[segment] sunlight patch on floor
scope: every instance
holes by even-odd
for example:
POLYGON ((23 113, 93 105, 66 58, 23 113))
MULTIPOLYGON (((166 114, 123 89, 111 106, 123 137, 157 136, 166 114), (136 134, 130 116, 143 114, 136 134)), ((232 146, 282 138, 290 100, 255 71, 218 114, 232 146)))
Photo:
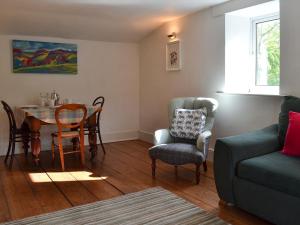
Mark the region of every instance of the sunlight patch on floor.
POLYGON ((82 181, 98 181, 107 179, 107 176, 98 176, 92 173, 93 172, 83 171, 74 171, 72 172, 55 172, 39 173, 29 173, 29 176, 32 182, 36 183, 55 182, 63 182, 82 181))

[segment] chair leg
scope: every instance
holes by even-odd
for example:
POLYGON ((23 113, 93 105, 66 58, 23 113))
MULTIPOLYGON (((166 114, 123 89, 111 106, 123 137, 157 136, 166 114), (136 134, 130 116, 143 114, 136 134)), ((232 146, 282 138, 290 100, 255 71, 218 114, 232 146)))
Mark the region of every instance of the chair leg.
POLYGON ((9 143, 8 148, 5 158, 4 162, 5 161, 6 164, 11 150, 12 144, 12 140, 13 142, 11 135, 9 137, 9 143))
POLYGON ((179 166, 175 165, 175 175, 177 178, 178 174, 178 167, 179 166))
POLYGON ((83 135, 80 139, 80 148, 81 160, 81 164, 84 165, 85 163, 85 152, 84 143, 83 138, 84 140, 84 136, 83 135))
POLYGON ((53 137, 51 146, 52 156, 52 163, 54 163, 55 159, 55 146, 54 139, 53 137))
POLYGON ((104 145, 102 141, 102 138, 100 129, 100 125, 98 125, 98 135, 101 146, 104 154, 106 154, 106 149, 105 151, 104 145))
POLYGON ((152 158, 152 178, 155 178, 156 168, 156 159, 152 158))
POLYGON ((204 171, 207 172, 207 164, 205 160, 203 163, 203 165, 204 171))
POLYGON ((196 164, 196 174, 195 172, 196 178, 196 184, 199 184, 200 180, 200 165, 202 164, 196 164))
POLYGON ((13 137, 12 142, 11 156, 9 166, 10 170, 12 168, 13 160, 14 160, 15 146, 15 137, 13 137))
POLYGON ((63 172, 65 170, 64 157, 63 149, 62 145, 62 141, 60 140, 58 140, 58 145, 60 156, 60 158, 62 170, 63 172))

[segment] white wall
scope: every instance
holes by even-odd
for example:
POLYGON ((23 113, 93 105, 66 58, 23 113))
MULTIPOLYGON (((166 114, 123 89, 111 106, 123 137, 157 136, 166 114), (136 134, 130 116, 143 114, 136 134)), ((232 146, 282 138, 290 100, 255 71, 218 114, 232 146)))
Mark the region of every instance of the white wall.
MULTIPOLYGON (((67 98, 76 99, 84 103, 91 103, 94 98, 100 95, 105 96, 106 100, 102 116, 102 126, 103 138, 105 142, 126 139, 132 139, 138 137, 139 121, 139 53, 137 44, 100 42, 92 41, 51 38, 16 36, 2 36, 0 38, 0 98, 6 101, 13 106, 38 103, 39 92, 52 92, 54 89, 61 95, 62 99, 67 98), (78 45, 78 75, 17 74, 13 74, 11 66, 12 59, 11 48, 11 39, 17 39, 75 43, 78 45)), ((8 141, 8 120, 3 110, 0 110, 0 154, 5 154, 8 141)), ((42 135, 43 149, 50 149, 49 140, 49 136, 50 130, 43 126, 42 135)))
POLYGON ((299 38, 300 34, 299 17, 300 1, 296 0, 280 0, 281 16, 281 89, 280 87, 282 93, 286 94, 286 93, 295 95, 300 97, 300 90, 299 86, 300 82, 300 62, 299 64, 300 45, 299 38))
POLYGON ((215 125, 215 132, 216 137, 221 137, 238 134, 248 131, 261 128, 277 122, 277 118, 280 108, 281 97, 246 96, 238 95, 215 94, 217 90, 223 90, 225 77, 225 15, 214 16, 214 9, 207 9, 199 12, 166 24, 141 41, 140 46, 140 123, 141 137, 149 140, 151 135, 156 129, 161 128, 168 127, 167 112, 167 105, 171 98, 182 96, 197 96, 214 97, 218 99, 220 104, 215 125), (166 35, 176 31, 178 37, 181 41, 182 55, 183 63, 182 70, 178 72, 166 72, 165 67, 165 47, 167 41, 166 35))

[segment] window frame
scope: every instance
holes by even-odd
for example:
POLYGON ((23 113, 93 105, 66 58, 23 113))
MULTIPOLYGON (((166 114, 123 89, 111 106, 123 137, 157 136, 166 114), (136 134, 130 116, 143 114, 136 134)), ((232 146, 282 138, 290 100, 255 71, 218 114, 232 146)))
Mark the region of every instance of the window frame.
MULTIPOLYGON (((257 82, 257 67, 258 63, 257 50, 257 25, 263 23, 278 20, 280 24, 280 14, 278 13, 272 13, 274 14, 270 14, 258 17, 251 18, 251 44, 252 50, 251 50, 254 61, 254 68, 251 84, 250 92, 259 93, 266 93, 264 92, 270 93, 274 93, 279 92, 280 82, 279 85, 258 85, 257 82)), ((280 78, 280 74, 279 72, 279 76, 280 78)))

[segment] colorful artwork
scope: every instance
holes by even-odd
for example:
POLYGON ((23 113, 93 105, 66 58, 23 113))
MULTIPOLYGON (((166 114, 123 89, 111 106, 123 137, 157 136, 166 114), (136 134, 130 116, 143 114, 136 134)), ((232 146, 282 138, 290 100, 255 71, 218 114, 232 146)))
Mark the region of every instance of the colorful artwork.
POLYGON ((31 73, 54 74, 77 74, 77 45, 75 44, 56 43, 46 42, 29 41, 19 40, 12 40, 13 54, 13 73, 31 73))

